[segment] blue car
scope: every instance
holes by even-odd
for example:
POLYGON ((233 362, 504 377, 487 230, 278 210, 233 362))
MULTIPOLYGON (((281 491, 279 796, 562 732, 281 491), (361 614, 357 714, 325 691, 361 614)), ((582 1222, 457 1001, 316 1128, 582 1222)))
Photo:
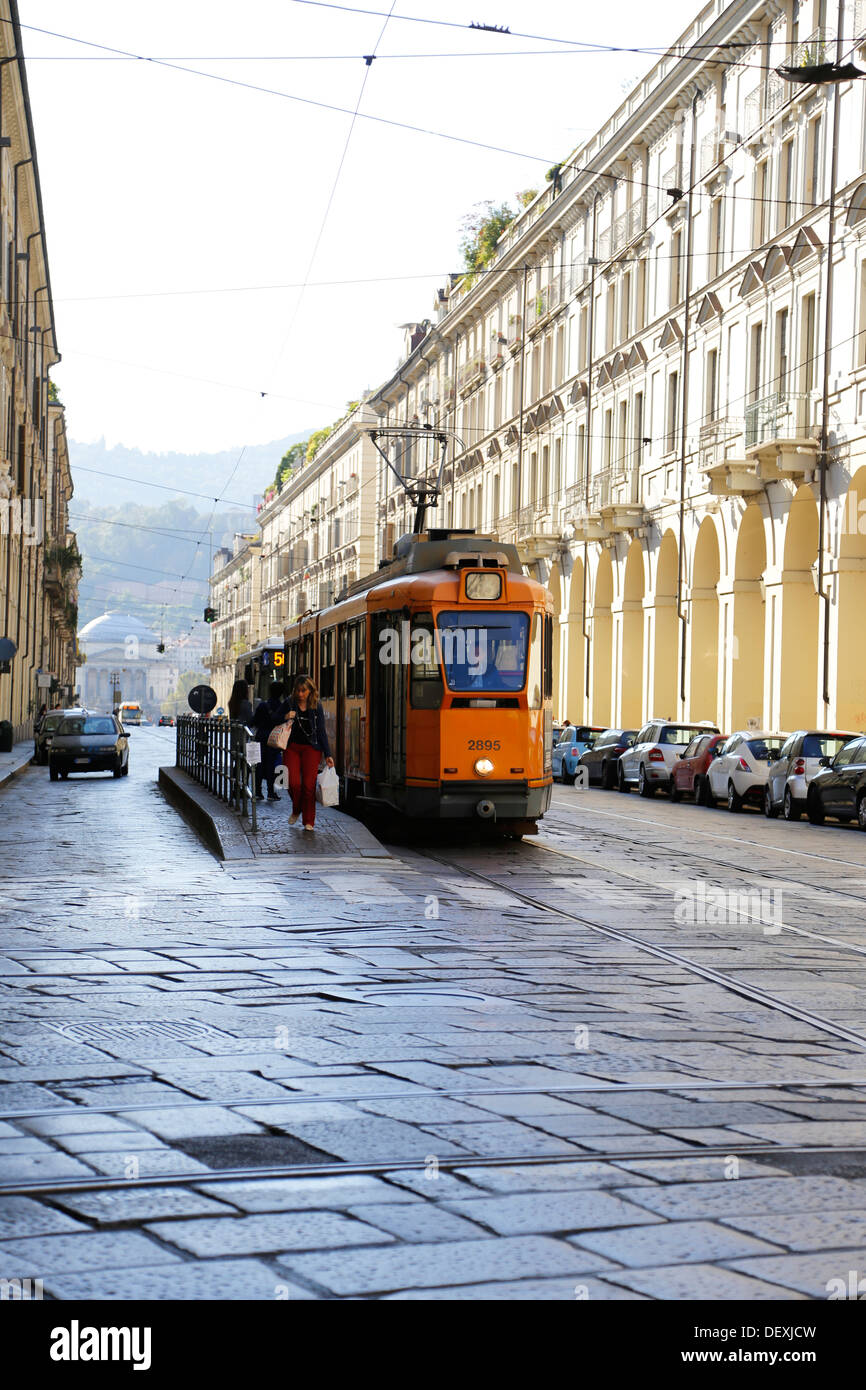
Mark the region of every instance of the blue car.
POLYGON ((605 731, 605 726, 578 726, 568 725, 562 731, 559 738, 552 751, 552 768, 554 778, 566 785, 574 784, 579 761, 583 753, 592 747, 599 735, 605 731))

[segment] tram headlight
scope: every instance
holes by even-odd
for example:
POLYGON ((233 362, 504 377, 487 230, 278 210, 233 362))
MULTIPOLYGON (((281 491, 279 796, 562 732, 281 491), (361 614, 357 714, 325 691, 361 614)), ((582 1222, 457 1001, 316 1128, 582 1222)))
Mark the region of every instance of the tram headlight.
POLYGON ((494 770, 494 764, 488 758, 483 758, 476 761, 474 765, 474 770, 477 775, 484 777, 489 776, 494 770))

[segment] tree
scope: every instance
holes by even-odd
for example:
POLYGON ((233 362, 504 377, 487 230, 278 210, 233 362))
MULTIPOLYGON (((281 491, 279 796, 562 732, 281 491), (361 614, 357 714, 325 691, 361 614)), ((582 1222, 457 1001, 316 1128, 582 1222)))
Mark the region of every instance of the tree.
POLYGON ((490 200, 476 205, 472 211, 464 217, 461 223, 463 234, 460 245, 464 266, 471 283, 495 257, 497 241, 514 219, 516 213, 506 202, 496 207, 490 200))
POLYGON ((191 689, 198 684, 207 683, 207 678, 202 672, 186 671, 179 675, 174 688, 167 698, 160 703, 160 713, 164 715, 175 715, 188 711, 187 697, 191 689))

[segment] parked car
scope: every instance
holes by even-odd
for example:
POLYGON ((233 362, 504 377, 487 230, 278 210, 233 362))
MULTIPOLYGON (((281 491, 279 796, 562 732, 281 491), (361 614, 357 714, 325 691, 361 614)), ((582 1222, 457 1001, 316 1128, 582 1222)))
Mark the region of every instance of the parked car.
POLYGON ((603 726, 578 726, 568 725, 562 732, 552 751, 552 767, 554 779, 559 779, 564 785, 574 785, 579 758, 587 749, 592 747, 598 735, 604 732, 603 726))
POLYGON ((49 751, 55 734, 60 724, 66 716, 70 714, 83 712, 78 706, 68 710, 54 710, 49 712, 44 716, 40 727, 34 738, 34 756, 33 761, 38 765, 47 765, 49 751))
POLYGON ((706 776, 701 785, 701 805, 714 805, 723 799, 731 812, 739 812, 748 801, 762 805, 770 764, 778 760, 782 747, 788 736, 784 733, 755 730, 742 730, 734 733, 723 743, 709 764, 706 776))
POLYGON ((786 820, 798 820, 805 810, 809 785, 823 764, 822 759, 833 759, 842 748, 858 735, 851 732, 808 731, 800 730, 790 735, 783 746, 778 759, 770 765, 764 796, 764 813, 771 818, 777 816, 781 810, 786 820))
POLYGON ((627 792, 636 785, 641 796, 650 797, 660 787, 667 790, 678 757, 698 734, 719 733, 718 727, 708 723, 681 724, 665 719, 652 719, 636 735, 633 746, 624 752, 618 762, 618 791, 627 792))
POLYGON ((857 736, 842 747, 832 759, 825 757, 820 760, 822 765, 811 781, 807 792, 806 811, 811 824, 821 825, 827 815, 846 823, 856 818, 860 828, 866 831, 866 737, 857 736))
POLYGON ((579 758, 578 765, 586 768, 589 784, 611 789, 616 788, 618 759, 624 751, 632 746, 637 730, 631 729, 609 729, 602 732, 591 747, 587 749, 579 758))
POLYGON ((169 727, 174 727, 175 721, 173 716, 161 715, 158 721, 158 727, 168 726, 169 727))
POLYGON ((668 792, 672 801, 679 801, 684 795, 694 795, 696 801, 700 800, 702 784, 710 764, 725 741, 725 735, 717 733, 702 733, 694 738, 674 764, 668 792))
POLYGON ((111 771, 115 777, 127 776, 129 769, 129 749, 127 732, 116 716, 90 711, 65 715, 54 736, 49 755, 49 773, 51 781, 68 778, 71 772, 111 771))

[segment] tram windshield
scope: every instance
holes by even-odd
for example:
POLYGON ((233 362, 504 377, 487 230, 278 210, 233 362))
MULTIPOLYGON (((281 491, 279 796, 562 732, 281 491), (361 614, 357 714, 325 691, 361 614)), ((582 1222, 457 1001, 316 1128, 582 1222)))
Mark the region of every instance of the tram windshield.
POLYGON ((442 651, 442 661, 449 689, 459 691, 512 692, 522 690, 525 683, 530 618, 524 613, 502 611, 440 612, 437 623, 442 651))

